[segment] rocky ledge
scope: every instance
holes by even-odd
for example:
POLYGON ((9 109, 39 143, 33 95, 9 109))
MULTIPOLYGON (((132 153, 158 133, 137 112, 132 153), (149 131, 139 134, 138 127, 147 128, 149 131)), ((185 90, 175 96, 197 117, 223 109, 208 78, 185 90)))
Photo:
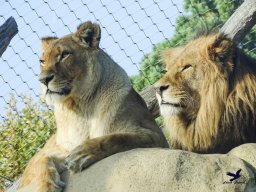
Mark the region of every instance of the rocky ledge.
MULTIPOLYGON (((66 187, 65 192, 178 192, 183 192, 187 191, 192 192, 214 192, 218 191, 237 192, 241 192, 245 191, 252 192, 256 192, 256 144, 245 144, 233 149, 227 154, 215 154, 203 155, 179 150, 161 149, 156 148, 146 149, 136 149, 121 153, 116 154, 105 159, 93 165, 82 172, 70 176, 66 187)), ((18 191, 21 192, 29 192, 34 191, 33 189, 35 184, 18 191)))

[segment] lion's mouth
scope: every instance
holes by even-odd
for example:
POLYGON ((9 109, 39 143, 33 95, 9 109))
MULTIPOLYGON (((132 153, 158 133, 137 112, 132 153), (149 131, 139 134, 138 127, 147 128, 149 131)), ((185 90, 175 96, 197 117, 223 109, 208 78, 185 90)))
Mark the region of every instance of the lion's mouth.
POLYGON ((46 92, 46 94, 57 94, 62 96, 66 96, 67 95, 71 92, 71 89, 66 89, 68 88, 61 89, 63 90, 59 92, 57 91, 53 91, 48 88, 46 92))
POLYGON ((180 103, 175 103, 167 102, 163 100, 161 101, 161 105, 169 105, 175 107, 179 107, 184 108, 185 106, 180 103))

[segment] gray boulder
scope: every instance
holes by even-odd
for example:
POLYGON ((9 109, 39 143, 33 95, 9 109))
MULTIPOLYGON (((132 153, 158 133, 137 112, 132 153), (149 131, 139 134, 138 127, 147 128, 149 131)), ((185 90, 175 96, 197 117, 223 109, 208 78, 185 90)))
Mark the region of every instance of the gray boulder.
MULTIPOLYGON (((217 154, 203 155, 179 150, 159 149, 155 148, 149 149, 136 149, 121 153, 116 154, 105 159, 97 163, 80 173, 70 175, 65 192, 179 192, 209 192, 240 192, 245 191, 252 192, 256 192, 256 144, 244 144, 234 149, 227 154, 217 154), (233 177, 227 175, 227 171, 235 175, 238 170, 235 181, 230 181, 233 177)), ((19 191, 20 192, 32 192, 35 184, 33 184, 19 191)))

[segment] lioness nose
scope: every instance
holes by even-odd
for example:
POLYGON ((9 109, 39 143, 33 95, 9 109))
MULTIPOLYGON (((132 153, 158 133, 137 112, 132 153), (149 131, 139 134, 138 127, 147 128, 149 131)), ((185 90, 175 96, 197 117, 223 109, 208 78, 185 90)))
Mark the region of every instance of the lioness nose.
POLYGON ((51 75, 47 75, 41 76, 40 75, 39 80, 43 85, 44 83, 47 87, 49 83, 54 77, 54 76, 52 73, 51 75))
POLYGON ((156 87, 156 91, 160 96, 164 90, 168 89, 169 85, 162 85, 158 87, 156 87))

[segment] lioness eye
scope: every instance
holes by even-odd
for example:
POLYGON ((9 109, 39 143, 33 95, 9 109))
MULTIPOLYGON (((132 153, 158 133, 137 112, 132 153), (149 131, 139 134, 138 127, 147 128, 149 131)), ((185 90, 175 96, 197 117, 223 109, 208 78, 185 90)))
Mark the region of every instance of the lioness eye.
POLYGON ((60 60, 62 60, 69 56, 71 53, 66 51, 64 51, 61 53, 60 60))
POLYGON ((40 65, 44 65, 45 63, 45 61, 41 59, 39 60, 40 64, 40 65))
POLYGON ((190 64, 185 65, 182 69, 181 72, 183 72, 192 67, 192 65, 190 64))

